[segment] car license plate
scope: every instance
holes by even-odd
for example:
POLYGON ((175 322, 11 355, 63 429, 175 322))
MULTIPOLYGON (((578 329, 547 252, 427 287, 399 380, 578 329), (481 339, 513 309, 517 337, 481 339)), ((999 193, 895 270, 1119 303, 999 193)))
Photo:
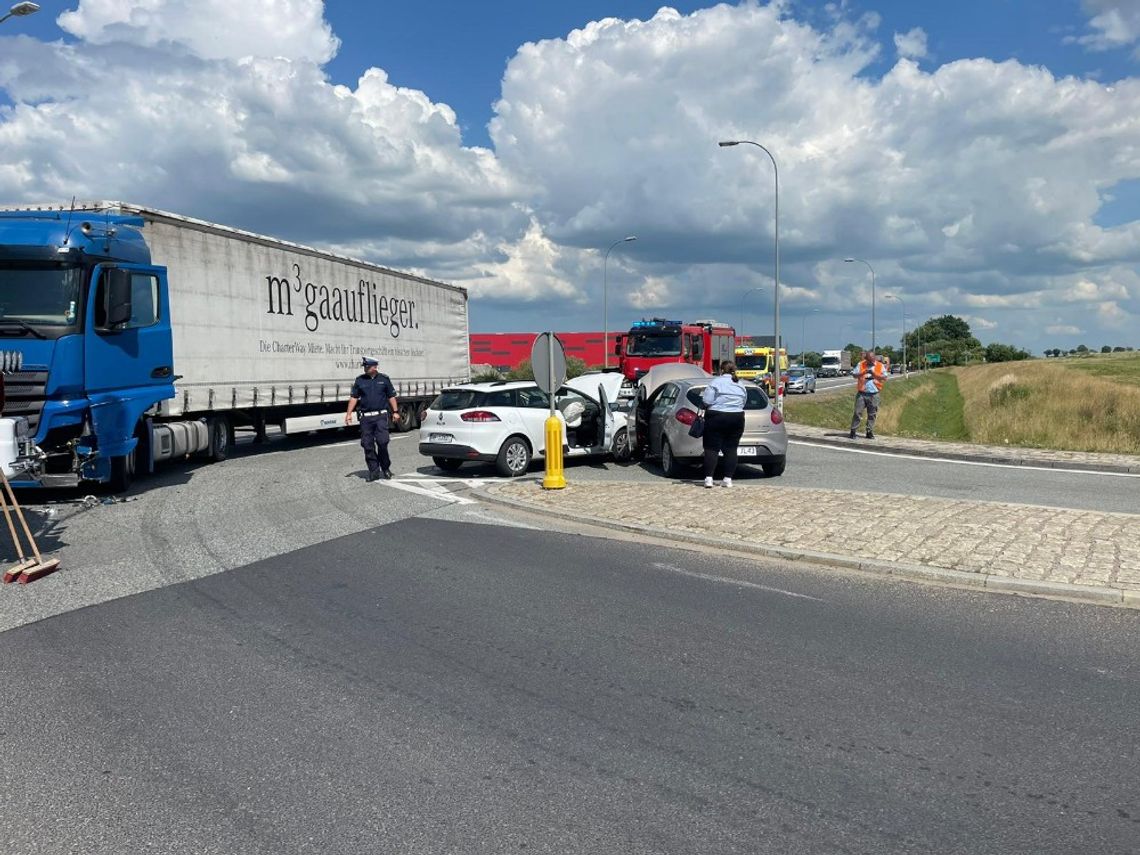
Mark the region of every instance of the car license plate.
POLYGON ((454 437, 448 434, 433 433, 429 435, 429 441, 433 443, 446 444, 450 443, 454 437))
POLYGON ((746 457, 757 456, 757 448, 754 446, 742 446, 738 448, 738 456, 744 456, 746 457))

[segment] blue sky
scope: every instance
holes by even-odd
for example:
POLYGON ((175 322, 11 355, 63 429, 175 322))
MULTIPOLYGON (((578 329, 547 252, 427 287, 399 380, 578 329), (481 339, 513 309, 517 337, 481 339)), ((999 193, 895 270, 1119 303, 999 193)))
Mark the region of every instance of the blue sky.
MULTIPOLYGON (((423 90, 435 100, 444 101, 456 110, 468 145, 491 145, 486 132, 507 61, 524 42, 559 38, 588 21, 611 17, 647 19, 665 4, 686 14, 715 4, 694 2, 631 2, 627 0, 575 0, 571 2, 529 2, 525 0, 499 0, 487 4, 454 0, 438 0, 432 3, 374 2, 346 2, 335 0, 327 5, 326 16, 343 43, 340 52, 326 68, 336 82, 352 84, 363 70, 376 64, 386 68, 399 84, 423 90)), ((1106 81, 1133 75, 1137 70, 1126 49, 1092 54, 1077 44, 1063 44, 1063 36, 1084 33, 1089 17, 1075 0, 954 0, 948 3, 919 0, 845 3, 849 15, 874 14, 881 17, 880 31, 886 35, 922 27, 927 34, 932 63, 980 56, 1043 65, 1058 75, 1092 76, 1106 81)), ((827 3, 791 3, 807 21, 824 17, 827 3)), ((892 64, 887 56, 867 69, 870 74, 883 74, 892 64)))
POLYGON ((781 162, 781 287, 785 329, 795 348, 802 328, 812 348, 868 339, 871 295, 867 269, 841 261, 854 254, 877 270, 879 341, 897 339, 902 313, 886 292, 904 299, 910 322, 949 312, 966 317, 979 337, 1031 348, 1140 344, 1140 6, 1138 0, 778 3, 674 4, 588 0, 570 3, 408 3, 290 0, 43 0, 41 13, 0 24, 0 197, 7 201, 119 198, 321 246, 468 287, 473 330, 493 331, 600 328, 604 250, 613 240, 634 233, 605 263, 609 314, 614 329, 646 315, 719 317, 758 332, 771 324, 772 173, 760 152, 715 147, 726 136, 764 141, 781 162))

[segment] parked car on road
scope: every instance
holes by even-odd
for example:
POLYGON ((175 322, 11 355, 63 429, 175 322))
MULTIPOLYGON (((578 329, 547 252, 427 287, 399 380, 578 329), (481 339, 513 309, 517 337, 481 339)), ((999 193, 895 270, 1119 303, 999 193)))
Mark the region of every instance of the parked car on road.
MULTIPOLYGON (((658 459, 667 477, 682 477, 686 468, 703 462, 703 440, 689 436, 689 429, 702 407, 701 395, 712 376, 703 371, 686 376, 676 370, 656 375, 654 367, 639 383, 638 404, 630 415, 629 444, 633 456, 658 459)), ((745 410, 745 430, 738 447, 739 461, 743 463, 759 465, 769 477, 782 475, 786 468, 787 436, 783 418, 760 386, 744 380, 748 395, 745 410)), ((685 366, 661 366, 675 370, 685 366)))
POLYGON ((809 367, 794 367, 789 370, 789 377, 786 390, 787 394, 800 393, 798 394, 815 393, 816 389, 816 377, 813 369, 809 367))
MULTIPOLYGON (((424 413, 420 428, 419 451, 445 471, 456 471, 466 461, 494 462, 499 473, 507 478, 526 474, 533 457, 545 454, 545 423, 550 414, 550 398, 532 381, 496 381, 465 384, 446 389, 435 398, 424 413)), ((608 388, 612 374, 575 377, 575 385, 565 384, 555 392, 555 413, 562 423, 562 439, 565 458, 610 454, 620 461, 630 458, 625 417, 611 409, 608 388), (592 386, 593 394, 584 392, 592 386)))

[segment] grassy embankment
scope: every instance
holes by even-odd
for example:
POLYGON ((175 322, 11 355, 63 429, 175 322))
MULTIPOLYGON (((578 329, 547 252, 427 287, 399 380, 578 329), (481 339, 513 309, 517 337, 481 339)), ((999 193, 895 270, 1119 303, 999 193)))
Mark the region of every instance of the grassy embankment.
MULTIPOLYGON (((903 382, 893 380, 885 387, 876 433, 975 442, 983 444, 1140 454, 1140 353, 1065 359, 1001 363, 940 370, 903 382)), ((853 390, 848 388, 805 398, 788 399, 788 420, 846 431, 851 419, 853 390)))

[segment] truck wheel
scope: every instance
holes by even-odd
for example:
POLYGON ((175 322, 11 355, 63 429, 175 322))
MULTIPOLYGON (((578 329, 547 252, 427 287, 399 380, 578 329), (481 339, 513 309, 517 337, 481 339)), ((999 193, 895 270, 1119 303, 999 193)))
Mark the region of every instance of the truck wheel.
POLYGON ((138 452, 138 445, 130 454, 111 459, 111 476, 107 486, 109 491, 113 493, 119 493, 127 491, 135 480, 138 452))
POLYGON ((778 477, 784 473, 786 466, 786 456, 778 456, 761 462, 761 466, 766 477, 778 477))
POLYGON ((627 463, 631 458, 632 454, 629 441, 628 430, 623 428, 617 431, 613 441, 613 456, 616 462, 621 463, 627 463))
POLYGON ((514 436, 507 439, 501 447, 496 460, 496 467, 499 474, 505 477, 517 477, 525 474, 529 466, 531 458, 531 451, 525 440, 518 436, 514 436))
POLYGON ((682 464, 675 458, 668 440, 663 439, 662 443, 661 460, 661 466, 666 477, 673 478, 679 478, 683 473, 683 469, 682 464))
POLYGON ((418 427, 418 422, 415 404, 401 404, 398 409, 400 418, 396 426, 396 430, 401 433, 410 431, 418 427))
POLYGON ((226 416, 219 415, 211 417, 208 422, 209 444, 207 451, 208 458, 214 462, 220 462, 226 459, 230 445, 231 433, 229 422, 226 416))
POLYGON ((433 456, 433 463, 440 469, 446 472, 453 472, 458 470, 464 461, 458 459, 433 456))

